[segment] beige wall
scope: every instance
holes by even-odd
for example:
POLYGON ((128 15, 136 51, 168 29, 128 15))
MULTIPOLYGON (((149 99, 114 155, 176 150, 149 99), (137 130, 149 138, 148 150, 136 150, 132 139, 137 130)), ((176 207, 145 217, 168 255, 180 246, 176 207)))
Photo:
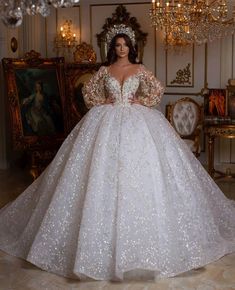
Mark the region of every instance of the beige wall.
MULTIPOLYGON (((169 102, 187 95, 192 96, 197 102, 203 102, 202 97, 193 95, 198 93, 207 81, 209 88, 225 88, 229 78, 235 78, 235 42, 234 37, 230 36, 222 40, 215 41, 208 44, 207 48, 203 45, 189 48, 179 52, 172 51, 166 52, 162 41, 163 35, 157 32, 151 27, 148 13, 150 6, 150 1, 127 0, 129 1, 121 1, 126 7, 131 16, 136 17, 141 26, 141 30, 148 33, 147 43, 145 48, 144 59, 144 64, 157 75, 157 76, 166 86, 166 93, 162 102, 162 110, 164 111, 165 105, 169 102), (177 70, 185 68, 186 63, 190 63, 192 77, 190 85, 170 85, 170 83, 175 77, 177 70)), ((19 29, 8 29, 0 22, 0 57, 17 57, 21 56, 26 52, 33 49, 41 53, 42 57, 50 57, 55 56, 55 52, 53 48, 53 40, 62 23, 67 19, 71 19, 73 23, 73 29, 77 36, 79 42, 84 41, 92 44, 97 54, 99 62, 99 49, 96 42, 96 34, 101 32, 105 19, 111 16, 120 1, 113 0, 111 5, 109 0, 91 1, 93 0, 80 0, 80 5, 73 8, 52 9, 50 16, 45 19, 41 16, 31 17, 25 17, 23 24, 19 29), (16 37, 19 43, 19 48, 16 53, 12 53, 10 49, 10 40, 12 36, 16 37)), ((4 82, 1 74, 0 101, 0 168, 6 168, 8 163, 7 151, 6 124, 6 117, 4 103, 4 82)), ((235 141, 224 140, 217 143, 217 155, 216 163, 226 165, 230 162, 235 162, 235 141)), ((205 163, 205 154, 202 154, 201 160, 205 163)))

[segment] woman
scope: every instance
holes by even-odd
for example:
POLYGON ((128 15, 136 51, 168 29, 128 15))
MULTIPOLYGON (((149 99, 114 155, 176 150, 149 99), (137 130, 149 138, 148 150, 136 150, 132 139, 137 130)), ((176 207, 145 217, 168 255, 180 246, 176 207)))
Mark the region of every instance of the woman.
POLYGON ((48 135, 55 134, 55 127, 52 119, 49 113, 49 108, 46 104, 45 96, 43 90, 43 86, 42 82, 38 81, 35 84, 35 92, 31 95, 23 100, 23 109, 27 123, 33 133, 40 136, 44 135, 48 135))
POLYGON ((235 207, 223 194, 159 111, 150 108, 159 102, 163 92, 160 82, 142 65, 135 63, 136 54, 131 41, 131 35, 117 34, 111 42, 108 56, 109 66, 101 67, 84 88, 85 101, 91 109, 75 128, 65 141, 51 164, 33 184, 11 204, 1 210, 0 217, 0 248, 8 253, 21 257, 43 269, 69 277, 82 279, 88 277, 99 280, 122 279, 128 276, 137 277, 145 272, 153 278, 165 276, 169 277, 209 263, 235 250, 235 207))

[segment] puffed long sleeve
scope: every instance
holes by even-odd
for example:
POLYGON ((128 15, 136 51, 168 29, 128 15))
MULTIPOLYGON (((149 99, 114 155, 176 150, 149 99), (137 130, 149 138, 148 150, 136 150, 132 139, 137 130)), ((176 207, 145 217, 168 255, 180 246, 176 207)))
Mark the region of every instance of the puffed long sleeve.
POLYGON ((105 96, 104 83, 104 79, 107 73, 106 67, 102 66, 91 78, 87 83, 85 83, 82 90, 83 94, 84 101, 86 105, 89 109, 94 106, 97 105, 106 103, 105 102, 105 96))
POLYGON ((140 76, 140 85, 138 90, 136 94, 136 96, 140 102, 142 104, 149 107, 155 106, 160 103, 162 97, 164 92, 164 88, 160 81, 154 76, 152 72, 148 71, 143 65, 142 70, 140 76))

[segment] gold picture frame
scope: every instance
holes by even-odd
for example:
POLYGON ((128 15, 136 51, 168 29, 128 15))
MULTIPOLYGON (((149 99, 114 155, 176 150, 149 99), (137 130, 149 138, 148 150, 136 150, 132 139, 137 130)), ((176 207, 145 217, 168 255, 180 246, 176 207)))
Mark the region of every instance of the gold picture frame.
POLYGON ((219 117, 223 118, 223 117, 227 116, 226 109, 227 98, 226 97, 226 91, 225 89, 217 88, 209 88, 204 95, 204 115, 207 116, 215 117, 219 117))
MULTIPOLYGON (((228 85, 226 91, 226 115, 230 117, 231 119, 235 121, 235 85, 228 85)), ((235 84, 233 81, 232 84, 235 84)))
POLYGON ((49 148, 62 143, 68 133, 70 127, 70 123, 68 111, 68 105, 66 102, 64 80, 64 58, 41 58, 39 52, 31 51, 22 58, 3 58, 2 62, 5 76, 6 84, 7 107, 9 115, 9 119, 11 130, 11 137, 13 150, 21 150, 32 149, 36 147, 41 147, 49 148))
POLYGON ((85 104, 83 97, 82 90, 84 83, 88 81, 95 72, 100 68, 101 64, 97 63, 75 63, 71 64, 67 64, 65 69, 66 81, 67 97, 69 98, 70 106, 70 122, 71 130, 80 120, 88 111, 88 109, 85 104))

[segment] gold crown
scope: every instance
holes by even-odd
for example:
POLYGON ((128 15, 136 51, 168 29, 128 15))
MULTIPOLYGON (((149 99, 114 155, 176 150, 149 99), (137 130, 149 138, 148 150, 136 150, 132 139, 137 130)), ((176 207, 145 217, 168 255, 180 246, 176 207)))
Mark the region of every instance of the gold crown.
POLYGON ((133 47, 135 44, 135 33, 130 26, 127 26, 123 24, 115 24, 108 32, 106 36, 106 39, 108 48, 111 42, 111 41, 115 35, 122 33, 127 35, 131 40, 133 47))

